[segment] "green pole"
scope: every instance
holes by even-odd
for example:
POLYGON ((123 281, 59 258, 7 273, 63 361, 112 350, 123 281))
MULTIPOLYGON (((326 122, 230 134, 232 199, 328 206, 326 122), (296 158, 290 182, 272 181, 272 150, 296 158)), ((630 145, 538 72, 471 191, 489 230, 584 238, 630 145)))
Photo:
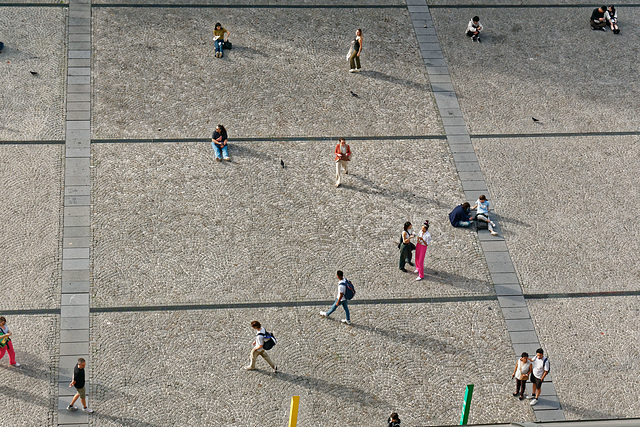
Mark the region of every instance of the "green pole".
POLYGON ((465 396, 463 405, 462 412, 459 425, 467 425, 472 397, 474 387, 473 383, 466 386, 465 396))

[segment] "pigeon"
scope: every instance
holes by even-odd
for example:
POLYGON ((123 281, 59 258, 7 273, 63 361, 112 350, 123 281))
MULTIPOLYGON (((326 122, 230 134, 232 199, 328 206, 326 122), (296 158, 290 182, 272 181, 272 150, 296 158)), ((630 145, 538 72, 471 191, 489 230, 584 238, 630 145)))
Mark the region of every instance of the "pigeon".
POLYGON ((541 120, 539 120, 534 117, 532 117, 533 122, 538 122, 541 120))
POLYGON ((285 165, 283 160, 281 158, 280 163, 282 168, 285 168, 285 165))
POLYGON ((32 71, 30 71, 31 75, 35 76, 38 75, 38 72, 32 71))
POLYGON ((350 91, 350 94, 355 97, 358 97, 358 95, 352 91, 350 91))

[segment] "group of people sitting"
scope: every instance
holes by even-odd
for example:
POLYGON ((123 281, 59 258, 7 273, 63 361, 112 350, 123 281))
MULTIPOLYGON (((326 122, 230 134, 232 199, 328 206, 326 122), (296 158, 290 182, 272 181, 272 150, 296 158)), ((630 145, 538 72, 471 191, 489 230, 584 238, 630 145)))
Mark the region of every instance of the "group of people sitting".
POLYGON ((604 31, 608 25, 614 34, 619 34, 620 30, 618 26, 618 21, 617 12, 613 4, 608 7, 604 5, 600 7, 593 10, 590 20, 590 24, 593 30, 599 30, 604 31))
POLYGON ((495 223, 489 218, 489 203, 485 195, 480 195, 475 205, 472 208, 469 203, 465 202, 453 209, 453 211, 449 213, 449 219, 452 226, 457 227, 469 227, 474 219, 480 224, 486 224, 489 230, 492 235, 498 235, 498 233, 494 231, 495 223), (476 210, 475 216, 471 216, 471 210, 476 210))

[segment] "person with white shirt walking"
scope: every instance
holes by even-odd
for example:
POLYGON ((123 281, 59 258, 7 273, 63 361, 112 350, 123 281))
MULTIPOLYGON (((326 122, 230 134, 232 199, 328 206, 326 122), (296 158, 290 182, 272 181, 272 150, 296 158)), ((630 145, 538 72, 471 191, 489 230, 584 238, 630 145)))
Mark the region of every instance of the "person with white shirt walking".
POLYGON ((495 236, 499 234, 494 231, 495 223, 490 219, 489 214, 490 205, 485 195, 480 195, 475 205, 472 209, 477 209, 475 219, 478 221, 482 221, 487 223, 490 233, 495 236))
POLYGON ((350 317, 350 313, 348 308, 347 297, 347 284, 350 283, 344 276, 343 272, 341 270, 337 270, 337 278, 339 279, 338 288, 338 294, 336 300, 329 310, 325 312, 321 310, 320 315, 323 317, 329 317, 337 308, 340 304, 344 308, 346 319, 342 319, 341 322, 345 324, 350 325, 351 324, 350 317))
POLYGON ((275 373, 279 372, 277 366, 271 359, 265 350, 272 348, 275 343, 275 337, 267 332, 258 321, 251 321, 251 327, 256 330, 256 338, 252 343, 253 347, 250 356, 250 364, 244 368, 247 370, 255 370, 255 365, 257 357, 260 356, 269 364, 275 373))
POLYGON ((532 374, 531 378, 532 386, 532 395, 527 398, 531 399, 530 405, 533 406, 537 404, 541 390, 543 380, 546 377, 550 370, 550 364, 548 358, 544 356, 544 352, 542 348, 536 349, 536 357, 532 359, 528 359, 532 362, 532 374))

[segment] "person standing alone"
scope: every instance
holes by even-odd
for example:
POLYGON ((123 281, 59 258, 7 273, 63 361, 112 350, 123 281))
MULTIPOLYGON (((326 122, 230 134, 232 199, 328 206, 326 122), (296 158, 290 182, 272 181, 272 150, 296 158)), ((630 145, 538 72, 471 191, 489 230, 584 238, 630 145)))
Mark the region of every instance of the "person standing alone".
POLYGON ((336 274, 339 280, 338 287, 338 292, 337 299, 331 307, 327 312, 321 311, 320 314, 323 317, 328 317, 336 310, 339 305, 343 306, 345 312, 346 318, 341 320, 342 323, 349 325, 351 324, 350 317, 350 313, 348 308, 347 297, 347 286, 348 280, 344 277, 344 273, 339 269, 336 274))
POLYGON ((360 57, 363 45, 363 35, 361 29, 357 29, 355 39, 351 42, 351 46, 349 52, 347 56, 350 66, 350 72, 353 73, 361 71, 360 57))
POLYGON ((11 341, 10 337, 12 333, 6 325, 6 318, 2 316, 0 319, 0 360, 4 357, 6 351, 9 355, 9 366, 20 367, 20 363, 16 362, 15 354, 12 341, 11 341))
POLYGON ((341 185, 340 170, 341 166, 343 168, 346 174, 348 174, 348 162, 350 161, 351 153, 350 146, 346 142, 344 138, 339 138, 339 142, 336 146, 334 152, 335 156, 336 170, 336 189, 341 185))
POLYGON ((73 406, 79 397, 84 408, 82 410, 87 413, 93 413, 93 410, 87 407, 86 401, 85 380, 85 373, 84 369, 86 365, 85 359, 79 358, 75 367, 73 377, 69 387, 76 387, 76 393, 72 399, 71 403, 68 405, 67 410, 73 411, 77 409, 73 406))

